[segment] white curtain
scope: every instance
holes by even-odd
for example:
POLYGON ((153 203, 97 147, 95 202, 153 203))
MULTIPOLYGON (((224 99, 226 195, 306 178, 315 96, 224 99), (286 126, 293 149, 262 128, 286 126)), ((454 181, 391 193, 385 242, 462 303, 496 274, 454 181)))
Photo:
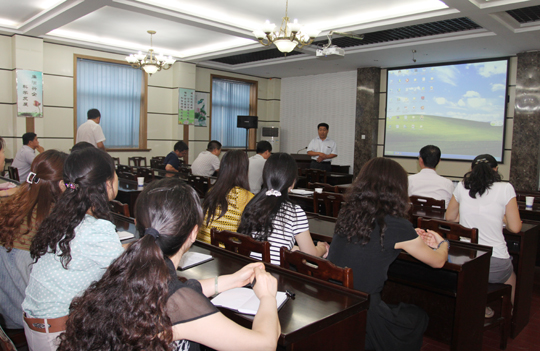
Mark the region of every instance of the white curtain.
POLYGON ((236 147, 246 147, 246 129, 242 128, 237 128, 237 116, 240 115, 244 116, 249 115, 250 107, 250 96, 251 84, 243 82, 213 78, 212 94, 211 139, 220 141, 225 148, 236 147))
POLYGON ((139 148, 139 134, 141 94, 143 74, 142 70, 134 69, 128 65, 83 59, 77 59, 77 127, 87 121, 87 110, 97 108, 102 115, 100 124, 106 138, 105 145, 109 148, 139 148))

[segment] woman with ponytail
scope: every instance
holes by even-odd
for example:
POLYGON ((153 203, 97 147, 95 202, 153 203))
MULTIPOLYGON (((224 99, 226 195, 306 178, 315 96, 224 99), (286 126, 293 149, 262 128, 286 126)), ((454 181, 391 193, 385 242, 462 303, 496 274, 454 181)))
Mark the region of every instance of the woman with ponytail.
POLYGON ((217 350, 275 350, 280 331, 275 298, 277 287, 277 280, 264 271, 264 263, 252 263, 233 274, 197 281, 192 279, 182 283, 177 277, 177 268, 182 257, 196 239, 198 229, 202 222, 202 212, 198 196, 190 186, 175 178, 168 178, 150 183, 138 197, 135 212, 137 231, 144 236, 129 247, 107 270, 101 279, 90 286, 83 295, 74 299, 71 305, 66 332, 60 336, 61 342, 58 351, 89 350, 200 350, 200 343, 217 350), (252 283, 255 277, 256 283, 253 289, 261 302, 251 330, 243 328, 222 315, 207 297, 229 289, 252 283))
MULTIPOLYGON (((498 169, 498 164, 494 157, 488 154, 484 154, 476 157, 472 162, 471 171, 465 174, 463 181, 457 185, 446 212, 446 220, 455 221, 468 228, 479 228, 479 244, 493 247, 493 251, 490 266, 489 283, 504 283, 512 286, 512 300, 513 302, 516 278, 503 234, 503 227, 505 223, 508 230, 512 232, 519 232, 522 226, 514 188, 510 183, 502 182, 498 169)), ((493 315, 491 311, 486 310, 486 317, 493 315)))
MULTIPOLYGON (((310 235, 308 222, 305 212, 298 206, 291 203, 288 194, 293 187, 296 180, 298 167, 295 160, 288 154, 282 153, 275 153, 268 158, 263 169, 263 186, 261 190, 247 206, 242 216, 238 232, 247 234, 258 240, 270 242, 271 264, 280 265, 280 247, 284 246, 292 250, 296 240, 299 250, 318 257, 326 257, 328 250, 328 244, 320 241, 316 247, 310 235)), ((252 252, 252 257, 261 259, 261 254, 252 252)))
POLYGON ((64 189, 62 178, 63 167, 67 154, 54 150, 48 150, 34 157, 27 180, 18 188, 16 193, 4 201, 0 207, 0 267, 0 313, 4 318, 7 328, 14 329, 23 329, 21 304, 25 296, 25 289, 28 284, 32 261, 29 250, 31 242, 40 224, 48 215, 64 189))
POLYGON ((55 350, 58 344, 56 338, 64 330, 70 304, 73 298, 81 293, 94 281, 100 279, 108 265, 124 251, 121 245, 109 212, 108 201, 115 198, 118 190, 118 182, 112 158, 104 151, 94 148, 72 152, 64 163, 63 182, 66 190, 59 198, 52 212, 41 224, 31 244, 30 252, 35 262, 31 274, 24 301, 22 305, 25 333, 30 350, 55 350))

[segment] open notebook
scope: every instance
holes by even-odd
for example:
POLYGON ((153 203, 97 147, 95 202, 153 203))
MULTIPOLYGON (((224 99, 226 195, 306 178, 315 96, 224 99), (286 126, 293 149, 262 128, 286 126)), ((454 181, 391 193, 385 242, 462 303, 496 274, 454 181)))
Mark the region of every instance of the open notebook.
MULTIPOLYGON (((260 305, 260 301, 253 290, 248 288, 234 288, 221 293, 210 301, 217 307, 223 307, 245 314, 255 315, 260 305)), ((276 302, 278 310, 286 302, 287 296, 285 292, 278 291, 276 295, 276 302)))

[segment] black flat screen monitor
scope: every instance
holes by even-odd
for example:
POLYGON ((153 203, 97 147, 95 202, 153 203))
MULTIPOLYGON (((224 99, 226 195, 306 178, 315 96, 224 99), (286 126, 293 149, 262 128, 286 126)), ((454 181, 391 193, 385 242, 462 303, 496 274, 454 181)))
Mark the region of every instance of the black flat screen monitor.
POLYGON ((387 69, 387 93, 384 156, 399 157, 418 157, 419 151, 423 146, 431 144, 438 146, 441 150, 443 159, 458 160, 473 160, 477 155, 486 153, 494 156, 499 162, 503 161, 508 79, 508 58, 494 60, 387 69))

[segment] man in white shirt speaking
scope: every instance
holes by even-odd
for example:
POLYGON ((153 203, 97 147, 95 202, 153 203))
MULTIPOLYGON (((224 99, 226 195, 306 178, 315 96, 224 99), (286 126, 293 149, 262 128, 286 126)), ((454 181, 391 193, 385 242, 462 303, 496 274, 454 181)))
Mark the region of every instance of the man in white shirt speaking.
POLYGON ((310 164, 310 168, 314 169, 318 169, 325 170, 330 173, 331 169, 331 159, 337 157, 337 146, 336 142, 329 138, 327 138, 329 127, 329 125, 325 123, 320 123, 318 126, 318 137, 313 139, 309 144, 307 148, 307 154, 312 156, 312 160, 310 164))
POLYGON ((272 146, 269 141, 262 140, 257 143, 256 151, 256 155, 249 158, 249 167, 248 176, 249 180, 250 190, 255 195, 260 192, 262 186, 263 180, 262 173, 263 175, 263 169, 267 159, 270 157, 272 150, 272 146))
POLYGON ((104 135, 101 127, 99 124, 101 119, 101 115, 99 109, 90 109, 87 113, 88 118, 87 122, 83 123, 77 130, 76 143, 83 142, 81 141, 87 142, 98 148, 105 150, 104 142, 106 139, 104 135))
POLYGON ((420 150, 420 154, 418 160, 421 171, 414 175, 409 176, 409 183, 408 192, 410 197, 414 195, 433 198, 437 200, 445 199, 445 207, 447 207, 454 190, 453 182, 441 176, 436 173, 435 169, 440 160, 441 154, 439 147, 432 145, 427 145, 420 150))

